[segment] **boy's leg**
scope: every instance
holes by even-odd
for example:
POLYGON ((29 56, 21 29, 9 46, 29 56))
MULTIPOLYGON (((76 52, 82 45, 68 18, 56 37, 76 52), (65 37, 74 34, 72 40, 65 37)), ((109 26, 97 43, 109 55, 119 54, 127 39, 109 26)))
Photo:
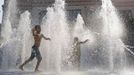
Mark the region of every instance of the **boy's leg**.
POLYGON ((35 55, 32 51, 30 58, 26 60, 23 64, 18 67, 22 70, 23 70, 23 66, 25 65, 34 59, 35 55))
POLYGON ((39 71, 38 68, 41 62, 42 58, 41 54, 40 53, 38 49, 37 52, 37 56, 36 54, 37 62, 36 66, 35 71, 39 71))
POLYGON ((27 60, 21 65, 18 67, 22 70, 24 70, 23 67, 25 65, 31 61, 30 57, 28 60, 27 60))
POLYGON ((36 66, 35 71, 39 71, 38 68, 41 62, 42 58, 40 59, 38 59, 37 62, 36 66))

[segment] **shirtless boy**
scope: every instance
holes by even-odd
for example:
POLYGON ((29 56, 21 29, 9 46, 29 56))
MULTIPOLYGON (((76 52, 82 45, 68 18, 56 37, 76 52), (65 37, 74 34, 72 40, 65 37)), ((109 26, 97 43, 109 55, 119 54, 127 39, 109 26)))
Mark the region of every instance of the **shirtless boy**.
POLYGON ((39 33, 41 32, 41 28, 40 25, 36 25, 32 30, 32 32, 34 39, 34 46, 33 44, 32 49, 31 56, 28 58, 30 59, 28 59, 21 65, 18 67, 22 70, 25 70, 23 69, 24 65, 25 65, 31 61, 36 57, 37 61, 37 62, 36 66, 35 71, 39 71, 38 68, 40 63, 42 59, 42 57, 39 50, 40 44, 43 37, 45 40, 50 40, 50 38, 46 38, 43 34, 39 33))

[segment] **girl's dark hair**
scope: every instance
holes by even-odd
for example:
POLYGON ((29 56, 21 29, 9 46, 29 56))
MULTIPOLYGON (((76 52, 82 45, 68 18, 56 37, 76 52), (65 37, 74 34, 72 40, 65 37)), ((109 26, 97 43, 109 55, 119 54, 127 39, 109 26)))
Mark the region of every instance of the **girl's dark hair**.
POLYGON ((73 38, 78 40, 78 37, 75 37, 73 38))

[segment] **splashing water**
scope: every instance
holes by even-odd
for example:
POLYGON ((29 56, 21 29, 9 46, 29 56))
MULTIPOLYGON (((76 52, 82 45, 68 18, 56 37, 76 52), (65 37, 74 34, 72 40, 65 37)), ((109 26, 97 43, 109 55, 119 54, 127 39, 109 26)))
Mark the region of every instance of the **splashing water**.
POLYGON ((30 18, 30 13, 27 11, 22 14, 21 15, 18 27, 16 28, 11 29, 13 28, 8 27, 10 28, 8 28, 9 30, 12 29, 13 31, 10 37, 12 37, 7 39, 8 41, 2 43, 1 48, 0 48, 2 51, 3 52, 2 57, 2 64, 1 69, 5 70, 3 69, 9 70, 16 69, 17 65, 21 63, 22 61, 23 63, 23 61, 27 55, 25 53, 26 49, 27 51, 27 53, 31 53, 29 52, 28 51, 32 50, 31 49, 31 43, 33 43, 29 40, 31 40, 31 30, 30 25, 31 25, 30 21, 31 23, 30 18))
POLYGON ((11 1, 7 2, 7 9, 6 7, 3 19, 2 28, 1 34, 2 40, 1 38, 2 42, 2 45, 0 46, 4 48, 2 49, 0 48, 1 51, 3 51, 2 64, 3 68, 7 69, 9 65, 12 61, 12 57, 10 60, 10 58, 9 59, 7 55, 9 55, 9 58, 10 56, 11 58, 12 54, 13 56, 16 51, 14 53, 10 50, 12 49, 10 47, 8 51, 7 48, 8 50, 8 46, 13 48, 12 46, 7 43, 13 44, 13 40, 11 40, 12 38, 13 33, 11 18, 14 19, 15 19, 15 18, 11 16, 15 16, 12 11, 16 12, 16 7, 15 9, 16 5, 15 2, 16 4, 16 0, 9 0, 11 1), (11 54, 8 53, 12 52, 11 53, 11 54), (5 59, 4 57, 5 55, 5 59), (12 5, 13 4, 15 5, 12 5), (7 60, 9 61, 6 61, 7 60))
MULTIPOLYGON (((92 44, 95 44, 91 42, 95 42, 96 38, 93 36, 91 31, 86 28, 83 19, 81 15, 79 13, 74 27, 73 33, 69 30, 69 26, 67 22, 65 7, 65 1, 63 0, 56 0, 52 7, 48 7, 46 16, 44 16, 42 23, 42 32, 46 37, 50 37, 51 41, 42 40, 41 48, 40 49, 43 59, 41 64, 41 68, 46 71, 58 72, 58 75, 65 75, 70 74, 75 75, 73 74, 81 75, 85 75, 89 74, 85 72, 84 73, 78 72, 72 72, 64 73, 66 72, 60 73, 65 70, 66 70, 67 65, 70 65, 70 61, 67 59, 71 56, 70 52, 72 51, 71 46, 72 48, 72 42, 74 37, 78 37, 81 40, 89 39, 90 40, 90 44, 87 44, 85 47, 81 48, 82 53, 86 47, 92 44), (73 36, 70 35, 73 34, 73 36)), ((0 49, 4 50, 3 53, 2 68, 9 69, 9 68, 13 69, 16 68, 16 64, 18 64, 22 62, 29 57, 29 56, 31 52, 31 47, 33 43, 31 32, 31 24, 30 13, 27 11, 21 14, 21 15, 18 27, 17 27, 13 29, 11 25, 12 24, 9 19, 10 18, 11 10, 8 10, 12 8, 10 2, 7 11, 5 20, 3 24, 4 24, 4 26, 2 32, 2 36, 6 42, 4 42, 0 49)), ((111 0, 102 0, 102 7, 100 13, 102 20, 103 29, 102 30, 103 35, 102 36, 104 40, 102 43, 102 50, 103 50, 109 53, 107 54, 103 53, 104 55, 105 56, 109 58, 108 60, 110 71, 111 71, 123 68, 125 64, 125 55, 124 50, 126 49, 133 54, 133 52, 127 48, 121 40, 121 38, 123 35, 123 24, 121 21, 120 17, 119 17, 116 9, 112 4, 111 0)), ((103 62, 108 61, 105 58, 103 62)), ((91 61, 89 61, 88 64, 91 64, 91 61)), ((92 48, 93 47, 88 47, 88 49, 92 48)), ((82 58, 86 56, 84 55, 83 54, 82 58)), ((10 0, 11 2, 16 0, 10 0)), ((84 62, 86 61, 82 60, 80 61, 84 62)))
POLYGON ((13 0, 11 0, 8 4, 4 17, 3 23, 2 26, 2 30, 1 34, 3 41, 6 41, 11 37, 12 31, 10 19, 11 15, 11 10, 10 9, 14 6, 10 5, 13 3, 13 0))
POLYGON ((25 12, 21 14, 19 24, 16 32, 16 36, 17 40, 21 40, 20 41, 22 45, 22 46, 19 50, 20 60, 19 58, 20 62, 19 63, 25 62, 23 61, 27 59, 28 59, 29 56, 31 52, 31 48, 33 44, 33 40, 32 37, 33 39, 31 32, 31 19, 30 18, 31 14, 27 11, 25 11, 25 12))
POLYGON ((84 33, 85 29, 84 28, 84 21, 81 15, 79 14, 78 13, 78 17, 77 17, 75 26, 73 30, 74 30, 73 33, 74 31, 73 36, 74 37, 81 37, 82 33, 84 33))
MULTIPOLYGON (((49 43, 49 46, 46 47, 46 45, 44 49, 47 50, 47 55, 48 55, 46 59, 47 59, 47 67, 50 71, 53 70, 51 71, 56 71, 60 72, 62 67, 64 66, 62 62, 63 60, 63 63, 65 59, 63 58, 67 58, 66 57, 64 53, 66 53, 67 49, 68 51, 69 49, 70 36, 68 26, 66 19, 65 8, 64 10, 65 6, 65 2, 62 0, 56 0, 54 6, 52 7, 47 8, 47 13, 45 17, 44 18, 45 21, 43 21, 43 33, 48 35, 45 36, 52 38, 51 39, 50 43, 48 42, 47 42, 44 44, 49 43)), ((46 53, 45 51, 44 53, 46 53)))
POLYGON ((123 64, 121 64, 125 61, 124 59, 126 58, 123 58, 124 54, 124 47, 122 46, 123 42, 122 43, 120 38, 123 36, 123 30, 124 32, 123 27, 123 22, 122 24, 121 19, 118 14, 116 9, 113 5, 111 1, 112 0, 102 0, 102 8, 100 14, 102 17, 102 22, 104 26, 103 29, 103 34, 105 35, 104 38, 105 39, 107 43, 105 44, 108 44, 104 46, 107 46, 103 48, 106 48, 106 52, 108 49, 109 53, 109 57, 110 69, 113 70, 116 68, 114 67, 118 65, 116 64, 121 65, 117 67, 123 67, 123 64), (121 61, 116 61, 116 60, 120 60, 121 61))
POLYGON ((91 31, 86 28, 83 18, 80 14, 78 14, 75 25, 74 24, 73 34, 73 38, 76 37, 77 37, 82 41, 88 39, 90 40, 90 43, 94 41, 94 38, 91 31))
POLYGON ((103 18, 103 22, 104 26, 103 33, 107 35, 110 35, 111 37, 120 38, 122 35, 123 37, 123 23, 122 23, 120 18, 115 7, 113 5, 111 1, 112 0, 102 0, 102 5, 101 14, 103 18))

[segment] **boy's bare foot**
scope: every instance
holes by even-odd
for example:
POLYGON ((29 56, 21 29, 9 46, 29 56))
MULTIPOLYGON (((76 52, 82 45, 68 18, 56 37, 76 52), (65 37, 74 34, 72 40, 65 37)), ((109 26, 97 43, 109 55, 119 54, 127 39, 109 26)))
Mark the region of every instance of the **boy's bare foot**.
POLYGON ((35 68, 35 72, 40 72, 40 70, 36 69, 35 68))
POLYGON ((24 71, 23 66, 19 66, 19 69, 23 71, 24 71))

